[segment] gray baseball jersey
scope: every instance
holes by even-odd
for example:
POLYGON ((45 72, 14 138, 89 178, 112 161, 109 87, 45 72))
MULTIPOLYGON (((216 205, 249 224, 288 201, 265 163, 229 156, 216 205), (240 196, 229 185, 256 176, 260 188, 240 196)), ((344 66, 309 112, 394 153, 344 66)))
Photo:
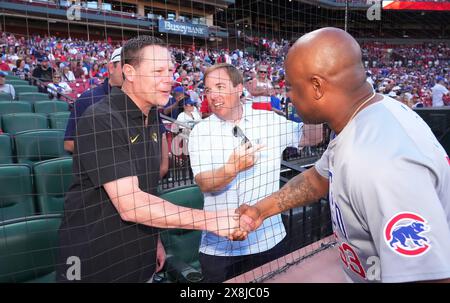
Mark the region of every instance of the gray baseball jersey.
POLYGON ((413 111, 398 101, 385 97, 382 101, 372 104, 361 111, 356 116, 329 145, 323 156, 315 165, 317 171, 323 176, 329 179, 330 188, 329 195, 333 227, 338 243, 343 267, 348 278, 356 282, 402 282, 441 279, 450 277, 450 160, 426 123, 413 111))

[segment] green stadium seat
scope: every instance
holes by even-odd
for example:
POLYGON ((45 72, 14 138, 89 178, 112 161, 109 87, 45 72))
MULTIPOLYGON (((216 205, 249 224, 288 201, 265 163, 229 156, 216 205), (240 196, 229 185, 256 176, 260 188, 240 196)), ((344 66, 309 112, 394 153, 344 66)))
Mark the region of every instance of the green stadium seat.
POLYGON ((61 101, 40 101, 38 102, 34 102, 34 112, 39 113, 46 113, 46 114, 58 112, 68 111, 69 109, 68 103, 61 101))
POLYGON ((38 88, 37 86, 27 85, 15 85, 14 88, 16 92, 19 96, 19 98, 22 93, 36 93, 38 92, 38 88))
POLYGON ((63 111, 65 112, 61 112, 51 113, 48 115, 50 128, 53 129, 61 129, 65 130, 70 116, 70 112, 68 111, 63 111))
MULTIPOLYGON (((202 232, 197 230, 175 229, 169 229, 161 232, 161 239, 164 245, 167 254, 168 270, 167 275, 172 282, 198 282, 202 279, 200 262, 199 261, 199 248, 202 232)), ((189 186, 178 188, 160 194, 160 197, 177 205, 191 208, 202 209, 204 204, 203 195, 198 186, 189 186)))
POLYGON ((29 85, 29 82, 25 80, 11 79, 7 79, 5 83, 7 84, 11 84, 12 85, 15 87, 16 86, 25 86, 29 85))
POLYGON ((4 132, 14 135, 19 132, 26 131, 26 130, 47 129, 48 127, 47 115, 42 114, 32 113, 17 113, 13 114, 8 114, 2 115, 2 128, 4 132))
POLYGON ((44 129, 42 130, 34 130, 17 133, 15 137, 15 142, 16 154, 18 163, 23 163, 32 164, 35 162, 62 157, 67 155, 64 149, 64 130, 58 130, 44 129))
POLYGON ((11 75, 13 74, 9 74, 5 76, 5 78, 7 81, 10 80, 23 80, 19 77, 21 76, 11 75))
POLYGON ((22 101, 34 102, 41 101, 49 101, 49 97, 48 94, 42 93, 21 93, 19 96, 19 100, 22 101))
POLYGON ((5 283, 13 283, 17 282, 30 283, 48 283, 55 282, 55 267, 57 260, 58 232, 61 222, 61 216, 57 215, 48 215, 44 216, 36 216, 0 222, 0 282, 5 283))
POLYGON ((52 214, 57 213, 62 214, 64 210, 64 197, 72 181, 72 157, 63 157, 65 158, 60 158, 43 161, 35 163, 33 167, 34 175, 34 181, 37 197, 38 207, 41 214, 52 214))
POLYGON ((6 93, 2 93, 4 92, 0 93, 0 101, 11 101, 13 100, 11 95, 6 93))
POLYGON ((13 156, 11 139, 9 135, 7 134, 0 134, 0 164, 9 164, 13 163, 13 156))
POLYGON ((21 164, 4 164, 0 166, 0 221, 3 221, 11 219, 34 215, 36 212, 33 195, 33 186, 32 181, 31 168, 29 165, 21 164))
POLYGON ((32 111, 32 106, 29 102, 16 101, 10 102, 12 101, 0 101, 0 115, 14 113, 31 113, 32 111))

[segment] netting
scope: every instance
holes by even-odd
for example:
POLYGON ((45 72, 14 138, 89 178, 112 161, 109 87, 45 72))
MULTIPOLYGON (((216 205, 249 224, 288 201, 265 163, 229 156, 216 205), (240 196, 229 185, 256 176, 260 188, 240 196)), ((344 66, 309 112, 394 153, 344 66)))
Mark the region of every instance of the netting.
POLYGON ((269 218, 242 242, 227 239, 239 227, 234 210, 245 204, 253 205, 276 192, 290 180, 314 165, 324 152, 334 135, 329 126, 304 124, 289 95, 285 64, 286 55, 293 43, 304 34, 323 27, 337 27, 350 33, 360 44, 367 78, 376 92, 387 95, 412 108, 450 104, 448 95, 435 105, 432 89, 440 79, 448 84, 450 50, 449 1, 282 0, 148 1, 90 1, 0 0, 1 51, 0 104, 0 281, 5 282, 78 282, 222 282, 226 281, 261 282, 335 244, 329 203, 327 195, 307 205, 295 206, 269 218), (165 247, 166 259, 160 257, 161 246, 165 247))

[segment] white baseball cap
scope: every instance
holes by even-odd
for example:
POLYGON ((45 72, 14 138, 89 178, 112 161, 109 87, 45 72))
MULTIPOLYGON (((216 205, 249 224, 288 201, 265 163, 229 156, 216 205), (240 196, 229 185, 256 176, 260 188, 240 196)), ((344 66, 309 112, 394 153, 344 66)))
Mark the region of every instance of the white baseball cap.
POLYGON ((387 95, 392 98, 396 98, 397 96, 398 95, 394 92, 392 91, 387 95))
POLYGON ((121 48, 116 48, 112 54, 110 58, 110 62, 120 62, 121 60, 121 52, 122 48, 120 47, 121 48))

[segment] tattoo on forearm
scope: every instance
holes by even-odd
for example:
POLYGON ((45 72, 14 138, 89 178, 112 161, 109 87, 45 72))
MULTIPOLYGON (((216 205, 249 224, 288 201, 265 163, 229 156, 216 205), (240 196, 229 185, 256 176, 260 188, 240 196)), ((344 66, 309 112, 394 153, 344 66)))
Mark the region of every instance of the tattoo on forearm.
POLYGON ((302 174, 298 175, 285 185, 279 192, 275 193, 275 197, 277 200, 277 205, 280 211, 284 211, 295 207, 304 205, 308 203, 313 202, 319 198, 319 195, 312 185, 309 179, 302 174))

